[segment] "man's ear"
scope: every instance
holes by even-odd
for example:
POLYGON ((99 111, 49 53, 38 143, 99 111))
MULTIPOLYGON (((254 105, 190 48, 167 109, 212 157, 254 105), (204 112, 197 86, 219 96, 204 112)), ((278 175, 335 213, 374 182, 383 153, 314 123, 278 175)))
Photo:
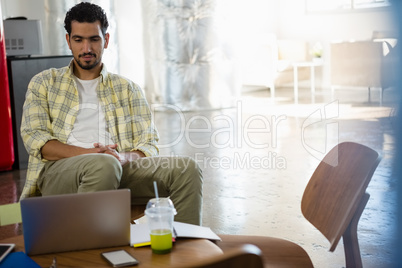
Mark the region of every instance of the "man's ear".
POLYGON ((66 40, 69 48, 71 51, 70 37, 68 33, 66 35, 66 40))
POLYGON ((105 38, 104 48, 106 49, 108 47, 109 41, 110 36, 109 33, 106 33, 104 38, 105 38))

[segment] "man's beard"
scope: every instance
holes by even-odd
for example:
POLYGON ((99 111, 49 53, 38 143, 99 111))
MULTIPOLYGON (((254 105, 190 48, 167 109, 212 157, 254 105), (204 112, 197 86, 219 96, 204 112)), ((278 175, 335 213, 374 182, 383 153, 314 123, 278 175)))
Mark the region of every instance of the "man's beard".
MULTIPOLYGON (((77 64, 83 69, 86 70, 90 70, 97 66, 98 65, 100 61, 97 59, 95 54, 89 53, 85 53, 83 54, 78 56, 78 59, 76 59, 77 64), (84 56, 86 56, 87 55, 91 55, 95 58, 95 62, 93 64, 85 65, 81 63, 79 59, 84 56)), ((90 62, 84 61, 85 63, 89 63, 90 62)))

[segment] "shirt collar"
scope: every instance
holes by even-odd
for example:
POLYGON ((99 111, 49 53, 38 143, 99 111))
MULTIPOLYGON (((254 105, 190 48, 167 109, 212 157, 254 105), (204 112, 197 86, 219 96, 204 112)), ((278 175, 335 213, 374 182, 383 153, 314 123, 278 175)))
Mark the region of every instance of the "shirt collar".
POLYGON ((101 83, 106 84, 107 77, 108 71, 107 73, 107 69, 104 63, 102 63, 102 67, 100 75, 101 79, 101 83))
MULTIPOLYGON (((106 80, 108 72, 107 73, 107 69, 104 63, 102 63, 102 68, 100 74, 101 83, 106 84, 106 80)), ((74 60, 73 58, 70 62, 69 67, 69 74, 72 76, 74 76, 73 70, 74 66, 74 60)))

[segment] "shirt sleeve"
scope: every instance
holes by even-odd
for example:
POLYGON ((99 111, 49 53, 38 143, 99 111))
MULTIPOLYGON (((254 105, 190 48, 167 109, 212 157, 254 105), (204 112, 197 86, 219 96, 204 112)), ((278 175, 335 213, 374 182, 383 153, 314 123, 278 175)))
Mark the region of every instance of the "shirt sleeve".
POLYGON ((133 140, 134 147, 131 151, 139 150, 143 152, 147 156, 153 156, 158 155, 159 151, 157 144, 159 140, 158 132, 154 123, 153 117, 148 103, 142 91, 138 85, 134 84, 131 99, 132 115, 133 124, 132 124, 134 136, 134 142, 133 140))
POLYGON ((48 140, 57 139, 52 134, 51 125, 47 100, 47 86, 46 79, 43 78, 43 74, 41 73, 32 78, 28 86, 26 97, 23 107, 23 112, 21 126, 21 136, 26 149, 29 154, 41 160, 46 161, 45 159, 42 159, 41 150, 48 140))

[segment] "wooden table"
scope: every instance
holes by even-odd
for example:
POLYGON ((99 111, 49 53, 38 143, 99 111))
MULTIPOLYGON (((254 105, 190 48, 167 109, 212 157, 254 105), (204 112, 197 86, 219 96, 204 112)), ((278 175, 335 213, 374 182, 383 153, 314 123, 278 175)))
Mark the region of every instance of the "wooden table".
MULTIPOLYGON (((42 267, 49 267, 52 263, 54 257, 57 257, 57 268, 70 267, 103 267, 108 268, 112 267, 100 254, 103 252, 121 249, 124 249, 137 259, 140 263, 137 267, 141 268, 152 267, 184 267, 206 258, 216 256, 222 254, 222 250, 211 241, 204 239, 184 239, 180 238, 175 242, 171 253, 163 255, 153 254, 150 247, 135 248, 127 246, 97 249, 69 252, 30 256, 34 261, 42 267)), ((1 239, 0 243, 12 243, 16 244, 16 251, 24 251, 24 245, 23 236, 17 236, 2 240, 1 239)))

